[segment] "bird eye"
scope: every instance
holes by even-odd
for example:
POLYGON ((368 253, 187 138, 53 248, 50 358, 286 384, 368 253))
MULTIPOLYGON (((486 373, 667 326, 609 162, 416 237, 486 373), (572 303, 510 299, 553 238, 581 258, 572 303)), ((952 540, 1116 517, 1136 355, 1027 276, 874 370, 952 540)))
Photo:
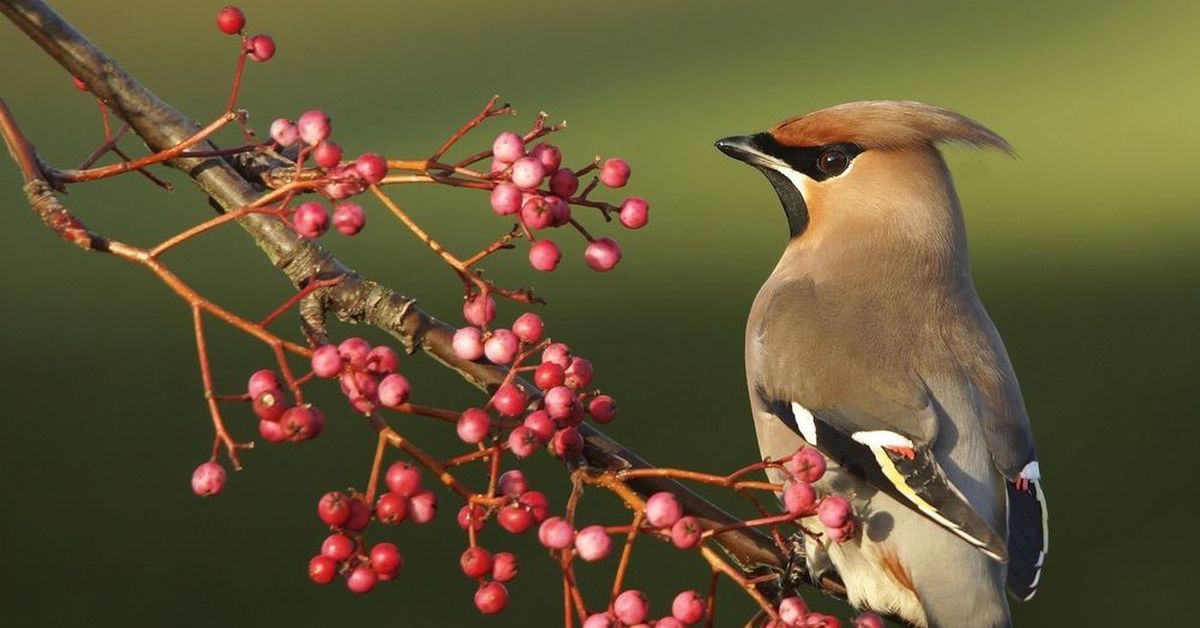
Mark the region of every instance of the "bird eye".
POLYGON ((828 176, 835 176, 841 174, 848 168, 850 160, 846 153, 838 149, 829 149, 820 154, 817 161, 817 166, 820 171, 828 176))

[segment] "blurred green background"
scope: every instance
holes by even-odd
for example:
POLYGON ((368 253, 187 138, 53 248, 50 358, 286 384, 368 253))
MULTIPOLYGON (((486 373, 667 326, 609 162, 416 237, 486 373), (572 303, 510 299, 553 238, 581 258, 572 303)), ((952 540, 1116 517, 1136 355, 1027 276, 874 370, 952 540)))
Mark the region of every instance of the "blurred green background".
MULTIPOLYGON (((625 412, 610 433, 660 464, 723 471, 755 459, 740 351, 745 311, 785 241, 785 220, 762 176, 717 154, 710 142, 724 135, 760 130, 787 116, 847 100, 903 97, 946 105, 980 120, 1012 141, 1020 158, 948 148, 967 216, 978 288, 1006 340, 1031 410, 1051 502, 1053 542, 1041 594, 1014 611, 1018 625, 1160 625, 1180 619, 1195 583, 1193 452, 1196 439, 1200 304, 1200 194, 1194 154, 1200 139, 1200 5, 1193 3, 592 2, 303 3, 245 0, 250 32, 269 32, 280 45, 275 61, 249 67, 242 102, 261 131, 272 119, 319 106, 330 112, 347 154, 371 150, 407 157, 422 157, 496 92, 522 111, 471 140, 474 151, 506 124, 520 130, 540 108, 572 124, 557 140, 573 164, 597 154, 626 156, 635 168, 630 190, 653 203, 651 227, 620 236, 627 257, 612 274, 597 276, 584 267, 574 240, 559 273, 538 277, 515 254, 488 267, 510 285, 538 283, 551 329, 596 362, 599 382, 621 399, 625 412)), ((312 444, 256 449, 219 499, 196 499, 187 479, 211 443, 186 308, 146 272, 119 261, 81 253, 50 236, 24 204, 15 167, 0 165, 0 242, 7 268, 3 284, 4 416, 0 592, 5 625, 367 625, 555 625, 560 593, 548 562, 528 543, 487 532, 485 544, 519 550, 524 570, 506 615, 481 623, 456 561, 463 544, 448 498, 439 525, 388 531, 407 554, 407 574, 363 599, 307 583, 304 568, 323 536, 312 509, 322 491, 363 483, 373 446, 371 433, 325 390, 318 395, 333 419, 326 435, 312 444)), ((75 2, 55 2, 65 16, 163 97, 201 121, 216 116, 225 101, 235 46, 211 24, 220 2, 75 2)), ((68 77, 14 28, 0 25, 0 92, 50 163, 72 167, 99 142, 94 103, 71 88, 68 77)), ((172 172, 181 185, 169 195, 132 176, 74 188, 68 202, 95 230, 146 245, 211 215, 201 196, 172 172)), ((358 240, 327 235, 327 244, 352 266, 420 298, 429 310, 456 321, 458 290, 450 273, 376 205, 369 205, 369 227, 358 240)), ((253 317, 285 298, 289 288, 236 228, 169 256, 171 264, 213 298, 253 317)), ((477 193, 405 188, 395 194, 430 231, 458 251, 480 246, 504 227, 477 193)), ((679 588, 704 586, 703 568, 666 550, 638 550, 631 584, 651 590, 659 614, 679 588)), ((265 348, 211 324, 217 376, 223 390, 237 390, 248 373, 271 362, 265 348)), ((481 397, 425 360, 407 365, 419 401, 462 408, 481 397)), ((441 453, 453 451, 452 437, 437 426, 402 421, 403 429, 441 453)), ((730 589, 721 602, 720 625, 739 625, 751 608, 730 589)), ((552 461, 529 464, 557 498, 564 494, 552 461)), ((616 522, 620 513, 597 494, 590 516, 616 522)), ((248 411, 238 408, 228 418, 242 434, 254 433, 248 411)), ((612 559, 582 576, 603 588, 612 559)))

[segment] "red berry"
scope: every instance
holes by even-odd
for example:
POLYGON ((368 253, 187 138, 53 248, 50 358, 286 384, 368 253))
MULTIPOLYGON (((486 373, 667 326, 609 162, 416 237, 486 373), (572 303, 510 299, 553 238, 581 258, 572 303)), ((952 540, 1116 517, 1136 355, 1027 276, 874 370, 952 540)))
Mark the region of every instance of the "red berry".
POLYGON ((551 192, 556 196, 563 199, 568 199, 572 198, 579 188, 579 181, 574 172, 567 168, 562 168, 555 171, 551 177, 550 184, 551 192))
POLYGON ((554 173, 560 167, 562 160, 562 154, 559 148, 551 144, 543 143, 534 146, 529 152, 529 156, 539 160, 547 173, 554 173))
POLYGON ((630 168, 627 162, 619 158, 610 158, 601 164, 599 176, 601 182, 606 186, 612 188, 619 188, 625 186, 630 176, 630 168))
POLYGON ((546 171, 540 160, 530 157, 523 157, 514 161, 511 170, 511 180, 518 187, 524 190, 531 190, 539 186, 546 175, 546 171))
POLYGON ((378 574, 368 566, 364 565, 359 565, 350 572, 347 578, 347 588, 352 592, 360 595, 368 593, 375 587, 378 581, 378 574))
POLYGON ((550 442, 550 450, 556 457, 563 458, 568 458, 577 455, 582 451, 583 445, 583 440, 578 430, 573 427, 569 427, 556 431, 550 442))
POLYGON ((288 406, 283 392, 279 390, 268 390, 262 392, 252 400, 252 409, 256 416, 261 420, 274 422, 279 421, 288 406))
POLYGON ((390 491, 404 497, 413 497, 420 488, 420 470, 403 462, 394 462, 387 470, 385 474, 385 481, 390 491))
POLYGON ((287 434, 278 421, 271 421, 259 420, 259 432, 263 439, 271 443, 279 443, 287 440, 287 434))
POLYGON ((539 196, 534 196, 523 203, 520 214, 521 222, 530 229, 535 230, 539 230, 547 228, 551 226, 554 220, 554 214, 545 199, 539 196))
POLYGON ((878 614, 867 611, 855 618, 854 628, 884 628, 885 624, 883 620, 878 614))
POLYGON ((843 497, 836 495, 830 495, 823 499, 817 509, 820 521, 828 528, 838 528, 844 526, 850 519, 852 512, 849 502, 843 497))
POLYGON ((408 511, 408 500, 398 494, 391 492, 386 492, 377 499, 375 510, 375 518, 382 523, 389 525, 397 525, 401 523, 406 519, 408 511))
POLYGON ((547 391, 543 398, 543 401, 545 410, 551 418, 562 420, 570 416, 571 410, 571 406, 575 400, 575 393, 565 386, 557 386, 547 391))
POLYGON ((312 156, 316 164, 323 168, 330 169, 338 166, 341 160, 343 152, 341 146, 331 141, 325 140, 318 144, 312 151, 312 156))
POLYGON ((495 302, 490 296, 484 297, 481 295, 474 295, 464 302, 463 313, 465 320, 472 325, 480 327, 487 325, 494 319, 496 306, 495 302))
POLYGON ((411 392, 411 386, 408 380, 402 375, 395 373, 386 376, 379 384, 377 393, 381 404, 390 408, 394 408, 398 407, 406 402, 411 392))
POLYGON ((794 474, 799 480, 810 483, 814 483, 824 475, 827 465, 826 457, 814 448, 810 447, 804 447, 795 453, 785 464, 787 470, 794 474))
POLYGON ((788 513, 794 516, 799 516, 803 514, 810 513, 816 501, 816 494, 811 485, 806 482, 800 481, 788 483, 785 487, 783 493, 783 502, 788 513))
POLYGON ((661 491, 652 495, 647 501, 645 507, 646 521, 656 528, 670 528, 683 516, 683 509, 675 495, 665 491, 661 491))
POLYGON ((529 488, 529 483, 524 473, 518 469, 512 469, 501 474, 498 480, 498 487, 503 495, 510 496, 518 496, 526 492, 529 488))
POLYGON ((680 593, 675 597, 672 603, 672 615, 675 619, 684 624, 689 625, 699 622, 704 617, 706 606, 704 600, 694 591, 688 590, 680 593))
POLYGON ((792 596, 783 599, 780 603, 778 609, 779 614, 782 621, 789 625, 795 625, 802 621, 808 612, 808 606, 802 598, 796 596, 792 596))
POLYGON ((535 518, 532 512, 525 507, 515 504, 512 504, 498 508, 496 516, 497 522, 500 527, 510 533, 515 534, 520 534, 525 532, 530 529, 535 522, 535 518))
POLYGON ((236 6, 231 5, 225 7, 218 12, 216 19, 217 26, 223 33, 231 35, 237 34, 244 28, 245 22, 245 17, 242 11, 236 6))
POLYGON ((696 546, 701 540, 702 529, 697 519, 692 516, 684 516, 677 521, 671 528, 670 534, 672 543, 679 549, 689 549, 696 546))
POLYGON ((570 364, 570 350, 567 344, 559 342, 548 345, 542 354, 541 359, 543 363, 551 362, 559 365, 565 370, 570 364))
POLYGON ((497 552, 493 558, 493 563, 492 578, 499 582, 508 582, 516 578, 519 572, 519 566, 516 558, 512 553, 506 552, 497 552))
POLYGON ((507 131, 499 134, 493 142, 492 151, 494 157, 501 161, 512 163, 525 156, 525 143, 523 137, 513 132, 507 131))
POLYGON ((484 410, 477 408, 470 408, 463 412, 456 424, 456 430, 460 439, 469 444, 475 444, 484 440, 490 431, 491 425, 491 420, 489 416, 484 410))
POLYGON ((616 241, 607 237, 601 237, 590 243, 585 250, 585 260, 588 266, 599 272, 607 272, 616 266, 621 258, 621 249, 616 241))
POLYGON ((502 216, 515 214, 520 211, 523 203, 522 191, 515 184, 508 182, 501 182, 491 191, 490 202, 494 212, 498 215, 502 216))
POLYGON ((311 406, 293 406, 283 413, 279 421, 288 439, 293 442, 300 442, 317 437, 323 429, 325 424, 324 416, 319 410, 311 406))
POLYGON ((602 394, 597 396, 590 401, 588 407, 588 412, 596 422, 603 424, 608 423, 615 419, 619 411, 617 403, 611 396, 602 394))
POLYGON ((247 48, 250 58, 258 62, 264 62, 269 60, 275 55, 276 49, 275 43, 270 36, 263 34, 252 36, 247 43, 247 48))
POLYGON ((519 497, 518 502, 527 508, 533 515, 536 521, 541 522, 545 520, 549 511, 548 501, 544 493, 534 490, 530 490, 519 497))
POLYGON ((562 254, 558 246, 551 240, 543 239, 535 242, 530 246, 528 257, 532 267, 542 272, 550 272, 554 270, 561 260, 562 254))
POLYGON ((471 578, 480 578, 491 573, 493 566, 493 557, 489 551, 481 547, 476 546, 467 548, 460 557, 460 566, 464 574, 471 578))
POLYGON ((191 481, 192 491, 199 496, 213 496, 219 494, 223 489, 226 483, 227 475, 225 469, 218 463, 214 461, 208 461, 200 465, 194 470, 191 481))
POLYGON ((311 358, 311 364, 314 374, 319 377, 326 378, 332 378, 341 372, 343 367, 343 361, 337 347, 331 344, 326 344, 316 349, 311 358))
POLYGON ((349 530, 356 531, 360 531, 366 528, 370 521, 372 514, 370 506, 359 499, 350 499, 350 516, 345 523, 343 527, 349 530))
POLYGON ((367 355, 367 370, 373 373, 384 375, 395 373, 398 370, 400 359, 396 352, 388 346, 380 345, 371 349, 367 355))
POLYGON ((268 390, 276 390, 280 388, 279 382, 275 373, 268 369, 263 369, 252 374, 248 381, 247 392, 252 399, 261 393, 268 390))
POLYGON ((273 121, 270 128, 270 134, 274 142, 280 146, 285 148, 294 144, 299 140, 299 136, 297 127, 292 121, 285 118, 281 118, 273 121))
POLYGON ((826 531, 832 541, 839 543, 846 542, 852 538, 856 530, 855 521, 852 519, 846 521, 843 525, 834 527, 830 526, 826 526, 826 531))
POLYGON ((510 417, 516 417, 521 415, 525 410, 527 403, 526 397, 523 391, 517 386, 513 384, 504 384, 497 390, 492 399, 493 405, 498 412, 503 416, 510 417))
POLYGON ((310 559, 308 573, 310 580, 317 584, 325 585, 331 582, 337 575, 337 561, 321 554, 310 559))
POLYGON ((360 205, 352 203, 341 203, 336 205, 332 221, 334 228, 340 233, 346 236, 353 236, 359 233, 365 225, 365 212, 360 205))
POLYGON ((484 345, 482 339, 482 332, 476 327, 469 326, 458 329, 455 333, 452 342, 452 346, 455 353, 459 358, 466 360, 473 361, 478 359, 484 355, 484 345))
POLYGON ((381 155, 374 153, 364 153, 354 162, 354 169, 366 184, 376 184, 381 182, 385 178, 388 171, 388 165, 386 160, 381 155))
POLYGON ((429 491, 425 490, 420 490, 409 499, 409 509, 410 517, 413 522, 420 524, 428 523, 434 519, 437 513, 437 502, 436 495, 429 491))
POLYGON ((637 590, 626 590, 617 596, 613 603, 613 612, 617 619, 623 623, 629 625, 639 624, 645 621, 647 617, 649 605, 643 593, 637 590))
POLYGON ((370 563, 371 568, 378 574, 383 575, 394 575, 399 572, 403 565, 403 560, 398 548, 395 544, 387 542, 381 542, 372 547, 369 553, 370 563))
POLYGON ((355 543, 350 537, 340 533, 336 533, 327 537, 322 544, 321 550, 321 554, 335 561, 342 562, 350 558, 355 553, 355 543))
POLYGON ((499 582, 491 582, 480 587, 475 594, 474 601, 477 608, 482 614, 495 614, 501 612, 506 608, 508 601, 508 593, 506 588, 499 582))
POLYGON ((544 546, 551 549, 564 549, 571 546, 574 540, 575 533, 571 525, 561 518, 556 516, 544 520, 538 529, 538 540, 544 546))
POLYGON ((546 443, 552 438, 556 427, 554 422, 544 410, 538 410, 527 415, 522 426, 529 428, 541 443, 546 443))
POLYGON ((648 219, 649 203, 643 198, 634 196, 628 198, 623 201, 620 207, 619 217, 621 224, 630 229, 638 229, 644 226, 648 223, 648 219))
POLYGON ((512 325, 512 329, 521 342, 528 344, 535 344, 542 339, 544 331, 544 322, 540 316, 532 312, 527 312, 518 317, 512 325))
POLYGON ((329 137, 331 130, 331 120, 327 114, 319 110, 312 110, 304 113, 297 119, 297 128, 300 139, 310 146, 314 146, 329 137))
POLYGON ((318 503, 317 513, 320 519, 328 525, 336 527, 344 525, 351 515, 351 498, 339 491, 331 491, 322 496, 318 503))
POLYGON ((356 337, 351 337, 344 340, 339 344, 338 349, 341 356, 354 367, 358 369, 364 369, 367 367, 371 349, 370 345, 366 340, 356 337))
POLYGON ((576 534, 574 543, 576 551, 580 558, 588 562, 593 562, 603 559, 610 553, 612 545, 612 539, 601 525, 592 525, 584 528, 576 534))
POLYGON ((570 207, 568 203, 560 198, 555 196, 546 196, 545 200, 548 210, 551 216, 551 226, 558 227, 565 225, 569 223, 572 215, 570 207))
POLYGON ((505 329, 495 329, 484 344, 484 352, 486 357, 495 364, 510 364, 516 356, 519 348, 520 340, 512 331, 505 329))
POLYGON ((476 504, 476 506, 464 505, 460 509, 456 516, 456 520, 460 528, 465 530, 469 527, 473 527, 477 531, 482 530, 486 523, 484 509, 476 504))
POLYGON ((547 362, 540 365, 535 369, 533 377, 534 384, 543 391, 562 386, 565 380, 565 370, 557 364, 552 362, 547 362))
POLYGON ((507 442, 512 453, 519 458, 526 458, 534 454, 542 441, 529 427, 522 425, 513 429, 510 433, 507 442))
POLYGON ((312 239, 320 237, 327 229, 329 225, 329 216, 327 210, 321 203, 314 201, 308 201, 298 206, 292 217, 292 222, 295 229, 302 236, 312 239))
POLYGON ((593 368, 591 362, 585 359, 576 357, 572 359, 569 366, 565 369, 565 375, 564 384, 568 387, 575 390, 580 390, 585 388, 590 385, 593 377, 593 368))

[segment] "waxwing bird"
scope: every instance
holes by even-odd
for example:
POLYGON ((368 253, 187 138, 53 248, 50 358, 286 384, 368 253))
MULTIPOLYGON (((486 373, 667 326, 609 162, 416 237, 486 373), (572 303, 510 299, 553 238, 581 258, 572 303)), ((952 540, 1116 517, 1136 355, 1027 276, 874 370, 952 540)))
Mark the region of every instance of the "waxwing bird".
MULTIPOLYGON (((920 626, 1003 626, 1011 624, 1006 593, 1025 601, 1036 592, 1048 543, 1046 509, 1031 429, 1019 386, 1001 339, 979 300, 971 278, 962 213, 948 168, 937 146, 944 141, 1012 151, 999 135, 952 111, 918 102, 874 101, 843 104, 790 119, 760 134, 719 139, 717 149, 762 171, 776 191, 786 215, 790 238, 778 263, 753 302, 746 331, 746 373, 761 455, 778 460, 808 445, 827 456, 831 468, 817 488, 849 499, 861 525, 852 537, 839 544, 825 535, 805 539, 810 574, 835 572, 845 584, 850 603, 920 626)), ((784 481, 783 471, 773 471, 772 480, 784 481)), ((822 530, 815 521, 805 521, 807 529, 822 530)))

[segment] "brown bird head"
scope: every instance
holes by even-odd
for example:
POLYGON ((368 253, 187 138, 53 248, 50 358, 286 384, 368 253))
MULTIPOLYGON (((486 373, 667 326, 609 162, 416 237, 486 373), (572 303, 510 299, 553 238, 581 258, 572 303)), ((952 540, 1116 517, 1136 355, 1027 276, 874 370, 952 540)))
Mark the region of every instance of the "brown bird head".
POLYGON ((956 142, 978 147, 994 147, 1011 154, 1011 147, 1003 138, 972 120, 944 108, 913 101, 864 101, 841 104, 787 120, 767 131, 747 136, 727 137, 716 142, 717 149, 762 171, 776 190, 786 213, 792 238, 817 243, 835 233, 855 239, 920 241, 939 245, 954 257, 962 239, 962 220, 951 178, 936 145, 943 142, 956 142))

